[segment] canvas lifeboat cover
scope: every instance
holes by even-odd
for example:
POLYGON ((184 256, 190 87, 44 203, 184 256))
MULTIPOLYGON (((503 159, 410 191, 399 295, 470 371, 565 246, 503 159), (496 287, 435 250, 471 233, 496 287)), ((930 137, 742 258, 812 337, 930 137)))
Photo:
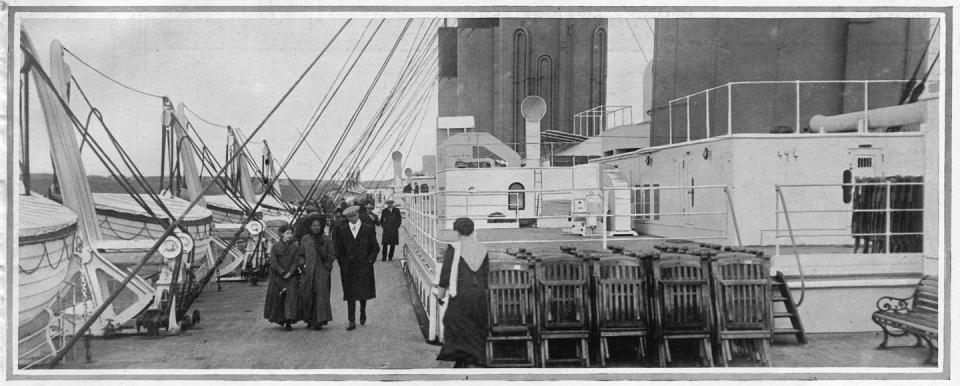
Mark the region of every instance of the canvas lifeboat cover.
MULTIPOLYGON (((140 206, 128 193, 93 193, 94 203, 98 214, 124 216, 142 217, 144 221, 154 222, 149 213, 140 206)), ((212 211, 196 204, 184 218, 182 224, 189 225, 209 224, 213 222, 212 211)), ((188 201, 173 197, 160 197, 163 203, 174 216, 180 216, 189 205, 188 201)), ((146 202, 153 212, 162 218, 166 216, 164 211, 147 195, 140 194, 141 199, 146 202)))
POLYGON ((44 236, 76 227, 78 219, 77 215, 65 206, 36 194, 32 194, 18 196, 19 220, 19 239, 21 244, 35 238, 40 238, 44 236))

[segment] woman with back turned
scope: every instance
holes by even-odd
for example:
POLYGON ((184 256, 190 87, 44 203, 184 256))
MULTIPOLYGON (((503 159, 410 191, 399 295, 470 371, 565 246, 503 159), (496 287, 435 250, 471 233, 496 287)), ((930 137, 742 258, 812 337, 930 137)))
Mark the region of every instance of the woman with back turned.
POLYGON ((458 241, 452 242, 445 251, 439 284, 436 289, 438 300, 448 296, 449 301, 443 321, 444 331, 444 343, 437 360, 455 361, 454 368, 484 366, 486 362, 485 357, 485 343, 488 327, 488 291, 487 278, 489 270, 489 263, 486 249, 477 239, 473 221, 467 218, 458 218, 454 223, 453 228, 458 234, 458 241))

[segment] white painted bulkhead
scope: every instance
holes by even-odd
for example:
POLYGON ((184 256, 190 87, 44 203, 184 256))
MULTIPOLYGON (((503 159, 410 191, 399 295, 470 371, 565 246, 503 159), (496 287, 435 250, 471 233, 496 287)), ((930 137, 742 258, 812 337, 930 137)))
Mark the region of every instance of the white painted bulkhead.
MULTIPOLYGON (((743 245, 771 245, 776 223, 776 184, 840 184, 844 170, 856 166, 856 158, 864 154, 876 157, 884 175, 923 175, 923 134, 916 132, 906 133, 813 135, 809 134, 745 134, 707 139, 681 144, 645 149, 627 154, 599 159, 602 168, 619 168, 634 187, 659 186, 658 211, 650 210, 650 217, 638 220, 638 228, 645 234, 669 237, 714 237, 727 226, 730 232, 724 243, 737 244, 731 216, 699 214, 725 211, 727 199, 720 188, 696 188, 700 186, 728 185, 743 245), (682 189, 665 189, 665 187, 682 187, 682 189)), ((851 204, 843 203, 840 187, 822 188, 783 188, 795 229, 814 221, 820 224, 831 223, 837 229, 849 228, 850 213, 842 213, 809 215, 792 213, 808 209, 849 209, 851 204)), ((798 244, 841 244, 846 242, 835 238, 799 238, 798 244)))
MULTIPOLYGON (((739 134, 647 149, 593 161, 603 168, 619 168, 634 187, 651 186, 684 186, 674 191, 662 189, 657 204, 650 203, 649 215, 635 222, 635 227, 643 234, 675 238, 701 238, 721 234, 716 230, 728 229, 727 237, 719 241, 732 246, 738 243, 730 215, 695 215, 704 212, 726 212, 727 200, 721 189, 696 188, 705 185, 728 185, 743 245, 772 246, 778 223, 776 185, 841 184, 844 169, 853 168, 854 176, 931 176, 925 170, 925 154, 935 148, 925 144, 924 134, 920 132, 894 133, 778 134, 739 134), (859 157, 873 158, 870 170, 857 170, 859 157)), ((880 296, 909 296, 932 259, 925 260, 922 253, 852 254, 852 248, 835 247, 823 253, 799 255, 805 274, 805 300, 799 311, 807 332, 845 332, 878 330, 870 317, 880 296)), ((822 213, 803 212, 813 210, 850 210, 853 204, 844 203, 840 186, 823 187, 783 187, 798 245, 852 245, 850 234, 851 212, 822 213), (830 236, 804 237, 803 229, 820 229, 807 234, 826 234, 830 236)), ((799 273, 789 238, 780 237, 781 254, 773 257, 771 271, 784 271, 796 299, 800 296, 799 273)), ((779 219, 780 235, 788 235, 782 214, 779 219)), ((635 196, 634 213, 644 213, 642 204, 635 196)), ((928 214, 937 202, 925 201, 928 214)))

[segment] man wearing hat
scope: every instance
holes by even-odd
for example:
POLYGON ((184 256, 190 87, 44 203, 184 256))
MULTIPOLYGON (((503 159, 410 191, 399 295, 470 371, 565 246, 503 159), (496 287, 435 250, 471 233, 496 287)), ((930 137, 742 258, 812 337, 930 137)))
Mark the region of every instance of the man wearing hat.
POLYGON ((346 218, 346 222, 335 230, 334 244, 339 265, 344 297, 348 304, 348 331, 356 328, 355 320, 356 302, 360 302, 360 324, 364 325, 366 321, 366 301, 375 298, 376 292, 373 263, 375 263, 379 250, 374 226, 360 221, 358 206, 351 206, 343 210, 343 214, 346 218))
POLYGON ((380 224, 382 228, 382 261, 392 261, 395 248, 399 241, 398 231, 402 221, 402 218, 399 210, 393 206, 394 200, 390 199, 385 202, 386 206, 381 213, 380 220, 380 224))

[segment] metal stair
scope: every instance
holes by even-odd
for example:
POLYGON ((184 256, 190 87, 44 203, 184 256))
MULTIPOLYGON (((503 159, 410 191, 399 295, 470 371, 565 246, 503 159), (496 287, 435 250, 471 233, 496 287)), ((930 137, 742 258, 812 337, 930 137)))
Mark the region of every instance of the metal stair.
POLYGON ((773 335, 794 335, 797 339, 798 343, 803 344, 807 343, 806 335, 800 318, 798 309, 782 272, 778 271, 775 276, 771 276, 773 288, 773 304, 782 303, 786 311, 773 311, 774 322, 778 319, 788 318, 792 327, 789 328, 777 328, 775 323, 773 335))

